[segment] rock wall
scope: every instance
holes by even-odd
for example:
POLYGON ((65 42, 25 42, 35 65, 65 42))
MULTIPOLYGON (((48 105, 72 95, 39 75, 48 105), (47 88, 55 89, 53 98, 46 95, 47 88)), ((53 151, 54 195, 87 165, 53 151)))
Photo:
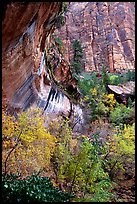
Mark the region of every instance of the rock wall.
POLYGON ((56 29, 56 24, 58 17, 62 11, 62 2, 31 2, 27 3, 16 2, 5 5, 3 11, 2 34, 2 103, 7 105, 14 112, 20 110, 24 110, 33 104, 35 104, 43 108, 45 112, 56 112, 60 113, 64 109, 68 116, 72 111, 75 116, 79 111, 80 115, 77 117, 83 120, 82 112, 79 106, 77 106, 77 100, 79 100, 79 93, 76 86, 77 82, 72 76, 69 64, 73 56, 72 48, 71 44, 75 38, 80 40, 84 49, 83 65, 86 71, 96 70, 100 71, 102 69, 102 65, 108 65, 111 72, 115 71, 120 71, 124 69, 134 69, 134 3, 130 2, 114 2, 110 3, 104 2, 71 2, 69 10, 66 14, 66 24, 60 31, 60 35, 64 41, 66 46, 66 55, 63 57, 62 53, 59 49, 58 43, 53 39, 52 35, 56 29))
POLYGON ((75 118, 79 123, 83 122, 82 112, 81 108, 77 105, 77 101, 79 98, 79 93, 76 86, 77 81, 72 76, 68 62, 63 57, 60 51, 58 43, 53 40, 52 35, 55 31, 58 18, 63 12, 63 2, 52 2, 20 3, 18 2, 5 5, 3 12, 2 37, 2 102, 3 108, 8 108, 8 112, 16 116, 16 112, 26 109, 31 106, 37 106, 43 109, 44 113, 54 117, 59 114, 64 115, 68 117, 72 116, 75 123, 75 118))
POLYGON ((56 2, 50 3, 51 2, 40 3, 11 3, 6 5, 4 18, 2 26, 2 74, 3 102, 12 105, 17 108, 24 108, 33 101, 36 95, 39 82, 39 79, 36 74, 39 68, 41 62, 42 50, 45 44, 46 37, 49 37, 52 32, 53 25, 50 23, 51 19, 56 17, 60 11, 60 3, 56 2))
MULTIPOLYGON (((2 101, 4 104, 8 104, 12 107, 23 110, 30 106, 34 101, 39 100, 39 96, 41 91, 41 84, 43 80, 45 85, 56 86, 52 81, 46 79, 46 74, 41 71, 43 65, 45 53, 46 53, 46 57, 49 57, 52 62, 50 65, 52 69, 59 59, 60 61, 58 71, 53 71, 54 76, 58 79, 59 83, 64 83, 66 87, 72 85, 72 89, 75 88, 75 80, 73 80, 70 72, 69 67, 65 61, 58 57, 59 52, 55 58, 55 53, 49 53, 48 51, 52 44, 53 43, 52 36, 53 33, 56 28, 55 23, 56 19, 62 11, 62 2, 45 2, 19 3, 18 2, 7 4, 4 8, 3 16, 2 33, 2 97, 2 101)), ((45 70, 47 65, 45 62, 44 68, 45 70)), ((57 46, 54 44, 55 48, 57 46)))
POLYGON ((126 70, 131 70, 135 69, 135 13, 135 2, 71 2, 69 6, 68 12, 66 14, 66 24, 60 29, 56 32, 58 36, 62 39, 64 43, 66 48, 65 55, 65 59, 71 62, 73 58, 72 42, 77 39, 81 42, 83 49, 84 53, 83 58, 83 66, 86 71, 97 70, 95 71, 100 71, 103 66, 107 66, 110 72, 122 72, 126 70))

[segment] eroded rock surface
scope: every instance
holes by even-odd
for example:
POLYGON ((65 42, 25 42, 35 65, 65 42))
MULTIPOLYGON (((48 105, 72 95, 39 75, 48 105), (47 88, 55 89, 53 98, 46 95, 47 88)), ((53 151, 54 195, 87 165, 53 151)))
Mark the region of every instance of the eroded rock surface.
POLYGON ((113 2, 109 3, 105 2, 71 2, 69 10, 66 14, 66 24, 59 32, 65 44, 66 52, 65 56, 59 51, 57 43, 53 40, 52 35, 56 29, 55 23, 62 10, 62 2, 33 2, 25 3, 16 2, 5 5, 3 12, 2 33, 2 100, 3 104, 7 104, 11 109, 18 110, 24 110, 34 103, 48 112, 60 112, 63 108, 69 116, 69 111, 78 110, 77 112, 81 112, 80 107, 74 106, 72 105, 76 104, 79 97, 79 93, 76 86, 77 82, 72 76, 69 64, 73 56, 72 47, 72 43, 74 39, 79 39, 81 42, 84 49, 83 64, 86 71, 95 70, 99 71, 102 69, 102 65, 108 65, 111 72, 115 71, 120 71, 126 69, 134 69, 134 3, 130 2, 113 2))
POLYGON ((68 62, 64 59, 52 37, 52 35, 56 28, 56 19, 61 15, 63 4, 62 2, 38 2, 20 3, 15 2, 6 5, 3 13, 2 46, 2 99, 3 105, 7 105, 9 112, 13 114, 21 110, 25 110, 30 106, 34 105, 43 108, 45 113, 62 114, 62 113, 70 117, 73 108, 73 115, 79 115, 78 110, 82 111, 78 105, 77 107, 77 102, 79 95, 76 85, 77 81, 72 76, 68 62))
POLYGON ((54 25, 49 22, 59 14, 60 10, 60 3, 54 2, 52 3, 48 2, 43 3, 15 3, 7 4, 5 15, 3 22, 2 33, 2 76, 3 98, 3 102, 9 103, 15 107, 19 107, 23 109, 31 103, 34 99, 37 93, 39 84, 39 80, 36 76, 38 70, 41 62, 42 52, 46 43, 45 40, 49 38, 52 32, 53 26, 54 25))
POLYGON ((65 57, 70 63, 73 58, 73 53, 72 44, 73 40, 80 40, 83 47, 84 52, 83 61, 83 66, 86 71, 97 70, 95 71, 100 71, 104 65, 108 67, 110 72, 114 72, 115 71, 120 72, 126 70, 133 70, 135 67, 134 62, 135 64, 135 2, 71 2, 69 8, 68 12, 66 14, 66 23, 57 33, 65 44, 66 50, 65 57))

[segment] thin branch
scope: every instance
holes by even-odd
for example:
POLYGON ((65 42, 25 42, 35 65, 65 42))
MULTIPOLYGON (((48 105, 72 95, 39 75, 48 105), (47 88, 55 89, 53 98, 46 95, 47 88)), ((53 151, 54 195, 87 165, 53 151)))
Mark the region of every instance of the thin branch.
MULTIPOLYGON (((18 141, 10 151, 8 154, 4 163, 5 173, 4 172, 5 176, 7 172, 7 162, 11 154, 15 149, 19 143, 20 140, 18 140, 18 141)), ((22 133, 22 129, 21 131, 18 138, 19 139, 22 133)))
POLYGON ((78 165, 78 161, 75 168, 75 169, 73 178, 70 189, 70 195, 72 192, 72 188, 73 188, 76 176, 77 169, 78 165))

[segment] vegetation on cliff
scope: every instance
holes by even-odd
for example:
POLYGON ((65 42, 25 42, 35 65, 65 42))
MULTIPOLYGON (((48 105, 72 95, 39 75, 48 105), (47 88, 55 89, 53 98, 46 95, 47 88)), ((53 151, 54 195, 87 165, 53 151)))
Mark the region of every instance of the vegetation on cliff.
POLYGON ((83 56, 83 52, 81 44, 79 40, 74 40, 73 43, 73 54, 74 52, 73 62, 71 64, 71 68, 73 75, 73 76, 77 78, 78 76, 83 70, 81 62, 83 56))
MULTIPOLYGON (((120 201, 115 197, 115 193, 113 189, 117 186, 117 181, 122 177, 129 176, 134 179, 135 165, 135 136, 134 109, 133 101, 126 105, 119 103, 115 98, 113 94, 108 94, 106 88, 105 83, 106 77, 99 79, 95 73, 84 75, 84 78, 79 78, 79 88, 83 96, 84 103, 88 104, 90 117, 90 129, 88 134, 76 136, 70 126, 70 122, 68 118, 64 120, 61 116, 56 120, 51 121, 47 128, 44 127, 45 118, 40 109, 31 108, 24 112, 18 114, 17 119, 3 111, 2 122, 3 133, 2 138, 3 151, 2 156, 3 167, 2 186, 3 190, 2 194, 2 198, 4 202, 11 200, 20 202, 25 200, 26 202, 30 201, 69 202, 103 202, 120 201), (104 125, 108 125, 107 133, 101 137, 104 125), (129 115, 132 120, 129 120, 129 115)), ((111 81, 112 77, 108 74, 106 79, 111 81)))
MULTIPOLYGON (((77 78, 78 82, 78 88, 81 94, 81 98, 77 97, 78 102, 88 109, 89 120, 88 121, 89 126, 85 134, 74 132, 69 118, 59 117, 51 121, 49 125, 45 124, 48 116, 44 115, 41 109, 32 107, 22 112, 18 113, 15 117, 9 114, 7 109, 3 109, 2 114, 2 202, 55 202, 115 202, 126 201, 118 198, 114 190, 118 185, 120 180, 129 178, 134 179, 135 175, 135 104, 134 93, 132 93, 133 98, 128 95, 125 101, 113 93, 108 93, 108 84, 113 85, 120 85, 126 82, 135 80, 134 73, 129 72, 124 74, 113 74, 107 73, 105 69, 100 73, 92 72, 91 74, 82 72, 81 58, 83 57, 83 53, 80 41, 76 40, 73 43, 74 55, 74 59, 71 65, 73 76, 77 78)), ((46 65, 51 82, 65 93, 71 100, 76 98, 76 96, 71 93, 71 89, 56 79, 54 72, 59 67, 60 59, 57 54, 57 63, 53 67, 50 57, 45 55, 46 65)), ((62 13, 55 21, 56 28, 60 28, 66 22, 62 13)), ((54 36, 54 42, 58 45, 59 53, 63 55, 64 46, 59 38, 54 36)), ((62 2, 62 12, 66 11, 67 2, 62 2)))

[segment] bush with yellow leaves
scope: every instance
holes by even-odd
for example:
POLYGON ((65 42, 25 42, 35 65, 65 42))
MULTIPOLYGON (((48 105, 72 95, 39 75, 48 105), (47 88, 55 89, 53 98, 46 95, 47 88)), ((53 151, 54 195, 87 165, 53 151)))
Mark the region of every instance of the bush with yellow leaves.
POLYGON ((114 94, 104 94, 103 98, 104 100, 103 101, 105 105, 109 107, 110 110, 114 110, 112 109, 114 108, 116 104, 116 100, 114 96, 114 94))

